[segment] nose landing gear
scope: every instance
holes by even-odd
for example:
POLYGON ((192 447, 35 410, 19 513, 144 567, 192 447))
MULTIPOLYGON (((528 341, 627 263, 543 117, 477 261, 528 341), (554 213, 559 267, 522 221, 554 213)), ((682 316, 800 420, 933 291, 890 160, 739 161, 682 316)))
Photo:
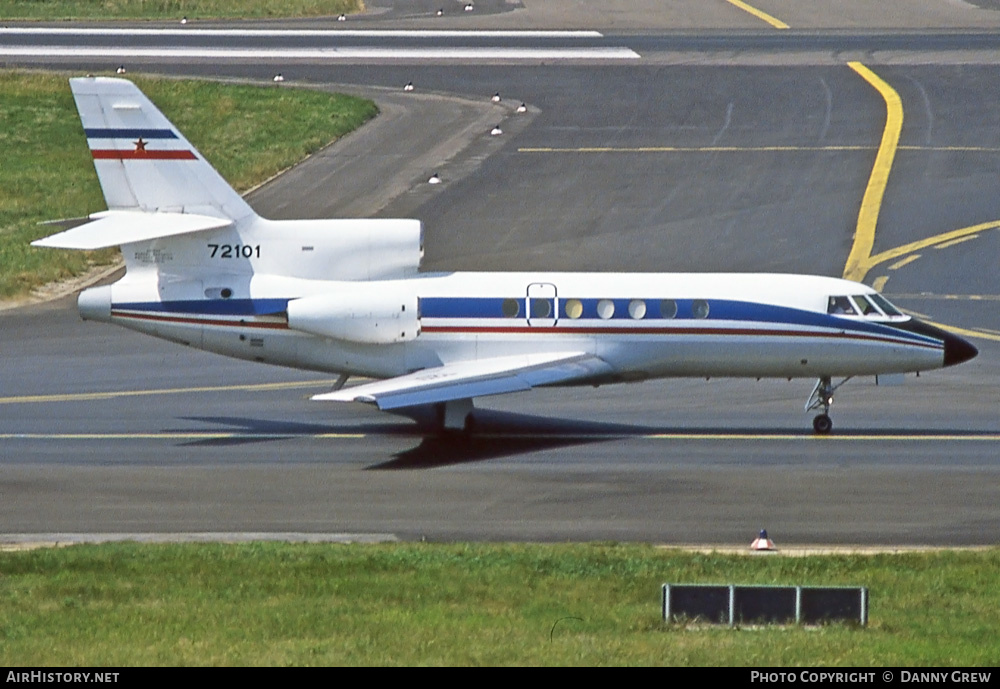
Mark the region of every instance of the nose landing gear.
POLYGON ((826 435, 831 432, 833 424, 828 412, 832 404, 834 391, 848 381, 850 377, 841 381, 836 385, 832 385, 830 376, 824 376, 819 378, 805 406, 806 412, 822 409, 822 413, 818 414, 813 421, 814 432, 818 435, 826 435))

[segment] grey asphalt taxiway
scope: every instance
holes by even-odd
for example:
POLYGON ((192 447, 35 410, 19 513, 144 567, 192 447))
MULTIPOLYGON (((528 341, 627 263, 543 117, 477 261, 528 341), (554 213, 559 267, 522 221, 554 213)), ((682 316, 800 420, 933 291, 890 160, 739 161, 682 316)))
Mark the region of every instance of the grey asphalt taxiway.
MULTIPOLYGON (((306 399, 332 385, 331 377, 236 362, 77 318, 71 298, 1 313, 3 367, 0 371, 0 527, 1 534, 203 532, 380 534, 401 538, 509 540, 633 540, 672 543, 742 544, 764 526, 781 544, 982 545, 1000 538, 1000 424, 995 405, 1000 359, 996 228, 949 234, 1000 220, 1000 124, 990 96, 1000 88, 1000 68, 950 48, 947 60, 924 60, 918 35, 886 63, 868 65, 899 94, 905 118, 879 217, 873 255, 911 248, 871 268, 866 277, 904 308, 973 336, 981 356, 961 366, 910 378, 900 387, 851 380, 837 395, 834 436, 813 438, 802 407, 813 381, 672 380, 596 389, 545 390, 482 400, 476 436, 441 436, 412 421, 358 406, 329 406, 306 399)), ((879 92, 826 49, 822 60, 754 43, 735 64, 715 64, 715 46, 688 46, 690 61, 645 58, 656 36, 605 36, 645 57, 625 63, 298 63, 284 71, 290 82, 360 92, 378 100, 385 115, 249 197, 260 213, 273 217, 410 216, 425 221, 427 269, 486 269, 778 271, 841 275, 886 123, 886 103, 879 92), (497 122, 506 134, 487 136, 497 122), (444 183, 425 184, 436 171, 444 183)), ((130 70, 268 80, 278 64, 152 60, 130 70)), ((498 12, 499 22, 515 21, 517 12, 498 12)), ((31 63, 66 66, 64 59, 31 63)), ((105 69, 92 61, 74 68, 105 69)))

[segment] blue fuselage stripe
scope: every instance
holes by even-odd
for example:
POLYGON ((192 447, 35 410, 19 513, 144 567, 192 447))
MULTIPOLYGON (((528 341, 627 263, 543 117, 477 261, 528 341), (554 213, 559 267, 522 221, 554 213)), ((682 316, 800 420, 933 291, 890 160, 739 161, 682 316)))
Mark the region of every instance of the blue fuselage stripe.
POLYGON ((155 302, 114 303, 113 308, 117 310, 168 313, 178 313, 221 316, 237 316, 274 315, 286 311, 289 299, 212 299, 210 300, 182 300, 155 302))
MULTIPOLYGON (((694 301, 706 301, 709 307, 707 320, 716 321, 763 323, 791 326, 832 328, 855 332, 906 338, 929 344, 940 343, 936 339, 895 328, 889 323, 868 322, 860 319, 846 319, 831 315, 798 309, 750 302, 710 299, 706 300, 680 299, 667 301, 676 305, 676 314, 672 317, 661 313, 661 298, 633 299, 577 299, 582 305, 582 315, 574 320, 566 312, 568 302, 574 300, 560 298, 558 308, 560 321, 567 323, 578 323, 585 320, 631 322, 637 325, 648 324, 652 321, 667 322, 686 320, 705 321, 694 316, 694 301), (645 316, 636 320, 630 314, 629 305, 635 301, 645 302, 645 316), (603 319, 598 316, 599 301, 611 301, 614 307, 610 318, 603 319)), ((421 299, 421 313, 424 318, 463 319, 496 319, 512 322, 525 319, 525 296, 516 299, 482 298, 426 297, 421 299), (504 301, 515 301, 519 307, 515 317, 504 316, 503 305, 504 301)))
POLYGON ((147 139, 178 139, 177 133, 169 129, 131 128, 87 128, 84 133, 88 139, 136 139, 140 138, 147 139))
MULTIPOLYGON (((723 321, 730 325, 737 323, 779 325, 788 327, 833 329, 843 333, 864 334, 908 341, 922 345, 941 346, 940 339, 895 327, 890 323, 869 322, 859 319, 849 319, 805 310, 741 301, 708 299, 709 313, 707 318, 695 318, 693 305, 696 300, 686 299, 671 300, 676 304, 676 315, 670 318, 660 312, 661 299, 644 299, 646 310, 643 318, 633 318, 628 309, 632 299, 613 299, 614 313, 608 318, 599 318, 597 311, 599 299, 580 299, 583 314, 578 318, 570 318, 566 313, 566 300, 559 299, 559 322, 570 327, 556 328, 556 332, 573 332, 573 327, 596 326, 607 322, 609 333, 629 323, 643 329, 684 321, 687 326, 723 321)), ((425 297, 420 300, 421 315, 428 327, 427 318, 466 322, 470 328, 487 325, 516 327, 525 324, 525 296, 516 299, 496 297, 425 297), (504 314, 504 302, 517 301, 518 313, 514 318, 504 314)), ((281 314, 287 310, 289 299, 272 298, 268 299, 217 299, 119 303, 113 305, 116 311, 213 316, 261 316, 281 314)))

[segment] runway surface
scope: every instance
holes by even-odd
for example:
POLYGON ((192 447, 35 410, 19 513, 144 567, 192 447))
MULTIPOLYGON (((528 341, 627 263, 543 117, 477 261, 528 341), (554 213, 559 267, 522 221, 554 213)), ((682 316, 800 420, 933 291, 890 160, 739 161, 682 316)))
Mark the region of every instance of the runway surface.
MULTIPOLYGON (((995 545, 999 535, 1000 422, 995 407, 1000 347, 998 255, 1000 132, 991 96, 1000 88, 1000 68, 979 56, 1000 38, 978 14, 971 44, 927 26, 905 36, 800 34, 778 45, 740 14, 734 27, 718 25, 714 8, 705 23, 715 34, 683 36, 660 31, 558 39, 560 47, 621 46, 640 55, 635 59, 452 62, 446 59, 256 61, 146 58, 129 64, 130 71, 267 80, 279 70, 293 83, 351 90, 377 99, 385 115, 249 198, 269 217, 412 216, 425 221, 427 269, 485 269, 783 271, 841 275, 887 120, 885 99, 838 55, 885 49, 893 55, 867 65, 898 93, 904 117, 865 278, 905 308, 974 336, 982 354, 972 362, 891 387, 853 380, 836 396, 834 437, 813 438, 802 409, 812 381, 668 381, 586 390, 550 390, 481 400, 480 435, 471 439, 437 436, 411 421, 359 407, 329 406, 306 399, 332 385, 329 377, 239 363, 78 319, 71 299, 0 313, 3 360, 0 385, 0 540, 53 532, 303 532, 485 540, 635 540, 671 543, 742 544, 764 526, 780 544, 995 545), (732 27, 730 64, 716 64, 732 27), (506 132, 499 140, 485 134, 498 121, 506 132), (435 188, 423 183, 434 171, 445 181, 435 188), (530 112, 516 116, 512 106, 524 101, 530 112)), ((478 22, 522 22, 532 3, 478 22)), ((106 61, 75 58, 74 71, 107 71, 106 61)), ((19 58, 18 62, 66 68, 66 58, 19 58)), ((364 26, 406 26, 390 12, 364 26)), ((523 38, 523 47, 549 44, 550 38, 523 38)), ((385 46, 395 39, 366 38, 361 42, 385 46)))

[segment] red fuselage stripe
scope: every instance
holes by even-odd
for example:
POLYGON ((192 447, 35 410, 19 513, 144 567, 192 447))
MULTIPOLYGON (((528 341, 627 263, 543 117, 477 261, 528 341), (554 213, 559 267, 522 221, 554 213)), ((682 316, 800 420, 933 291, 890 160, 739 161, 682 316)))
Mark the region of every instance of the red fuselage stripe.
POLYGON ((117 318, 164 322, 169 323, 196 325, 225 326, 244 328, 271 329, 288 330, 288 323, 277 322, 243 321, 221 320, 178 317, 148 314, 137 314, 112 311, 112 317, 117 318))

